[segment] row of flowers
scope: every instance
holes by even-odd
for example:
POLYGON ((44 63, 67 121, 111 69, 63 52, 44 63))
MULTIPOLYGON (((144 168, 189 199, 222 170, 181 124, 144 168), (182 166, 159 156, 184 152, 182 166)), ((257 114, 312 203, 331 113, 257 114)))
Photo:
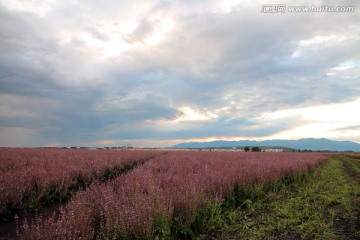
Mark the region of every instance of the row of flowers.
POLYGON ((19 239, 168 239, 174 237, 179 238, 193 227, 199 213, 212 203, 223 203, 226 197, 234 193, 234 189, 239 187, 244 188, 250 184, 262 185, 292 176, 304 173, 326 159, 324 155, 317 153, 253 153, 225 152, 184 152, 170 152, 164 155, 160 155, 131 171, 109 182, 93 184, 84 191, 79 192, 60 213, 44 219, 39 216, 35 221, 22 223, 19 239))
POLYGON ((1 221, 5 221, 15 215, 20 215, 25 212, 31 211, 43 205, 48 205, 54 202, 66 201, 70 198, 72 194, 80 189, 84 189, 88 186, 95 180, 105 180, 115 177, 121 173, 156 156, 161 152, 147 151, 129 151, 123 150, 119 151, 103 150, 92 151, 88 150, 46 149, 22 149, 0 148, 0 211, 1 221))

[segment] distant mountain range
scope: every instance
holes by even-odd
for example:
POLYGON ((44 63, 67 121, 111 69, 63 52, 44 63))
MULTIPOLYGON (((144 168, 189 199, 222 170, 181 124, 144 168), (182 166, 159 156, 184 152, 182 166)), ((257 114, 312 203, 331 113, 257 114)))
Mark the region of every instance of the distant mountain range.
POLYGON ((319 150, 342 151, 351 151, 360 152, 360 144, 354 142, 348 141, 335 141, 323 138, 319 139, 309 138, 303 138, 305 139, 293 140, 276 140, 254 141, 250 140, 228 141, 223 141, 221 140, 209 142, 191 142, 181 143, 173 146, 170 148, 213 148, 220 147, 218 148, 227 147, 241 147, 248 146, 253 147, 257 146, 268 147, 284 147, 303 150, 311 150, 315 151, 319 150))

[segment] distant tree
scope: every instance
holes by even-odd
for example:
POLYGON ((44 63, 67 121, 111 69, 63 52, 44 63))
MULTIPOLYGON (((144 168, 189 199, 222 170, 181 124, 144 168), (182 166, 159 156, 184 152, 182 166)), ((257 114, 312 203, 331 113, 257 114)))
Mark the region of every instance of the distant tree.
POLYGON ((249 152, 250 151, 250 147, 246 146, 244 149, 245 152, 249 152))
POLYGON ((261 152, 261 148, 259 147, 253 147, 252 150, 252 152, 261 152))

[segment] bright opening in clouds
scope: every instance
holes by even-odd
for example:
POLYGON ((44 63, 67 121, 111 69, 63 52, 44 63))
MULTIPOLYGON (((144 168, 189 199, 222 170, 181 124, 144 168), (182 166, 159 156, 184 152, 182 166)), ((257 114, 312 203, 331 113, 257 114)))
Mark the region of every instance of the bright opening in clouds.
POLYGON ((111 0, 104 2, 89 0, 69 1, 45 0, 5 0, 0 3, 0 146, 119 146, 124 145, 147 146, 170 146, 179 142, 194 141, 253 139, 295 139, 309 137, 360 142, 360 35, 360 2, 355 0, 332 1, 257 1, 216 0, 198 1, 121 1, 111 0), (286 7, 283 12, 273 12, 268 4, 288 6, 352 6, 354 11, 342 12, 289 12, 286 7))

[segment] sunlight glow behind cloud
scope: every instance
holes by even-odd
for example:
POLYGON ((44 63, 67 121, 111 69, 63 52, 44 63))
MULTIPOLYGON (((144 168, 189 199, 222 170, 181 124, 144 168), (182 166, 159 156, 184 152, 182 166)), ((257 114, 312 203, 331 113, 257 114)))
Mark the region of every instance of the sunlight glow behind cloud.
MULTIPOLYGON (((284 131, 276 134, 272 137, 283 139, 296 139, 300 136, 304 137, 323 136, 327 136, 334 139, 338 139, 338 134, 337 130, 340 129, 345 130, 347 126, 352 126, 360 124, 360 115, 355 113, 360 105, 360 99, 357 100, 350 102, 331 104, 322 105, 310 107, 278 111, 273 113, 268 113, 263 115, 264 120, 267 121, 291 118, 295 118, 307 123, 284 131)), ((349 139, 356 140, 359 135, 360 137, 360 129, 342 132, 342 137, 346 136, 349 139)))

